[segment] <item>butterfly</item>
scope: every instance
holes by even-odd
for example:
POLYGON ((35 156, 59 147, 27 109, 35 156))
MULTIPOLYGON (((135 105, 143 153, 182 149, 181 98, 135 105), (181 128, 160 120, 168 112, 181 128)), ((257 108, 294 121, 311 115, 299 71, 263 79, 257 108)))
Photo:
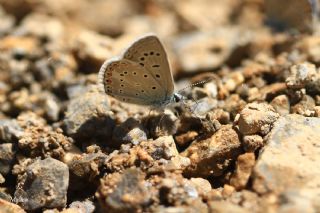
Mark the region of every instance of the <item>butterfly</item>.
POLYGON ((141 105, 145 105, 157 108, 162 108, 170 103, 179 102, 183 97, 178 93, 174 93, 174 83, 166 52, 158 37, 150 34, 137 39, 133 44, 128 47, 120 57, 112 58, 104 62, 99 71, 98 77, 98 81, 105 93, 121 101, 141 105))

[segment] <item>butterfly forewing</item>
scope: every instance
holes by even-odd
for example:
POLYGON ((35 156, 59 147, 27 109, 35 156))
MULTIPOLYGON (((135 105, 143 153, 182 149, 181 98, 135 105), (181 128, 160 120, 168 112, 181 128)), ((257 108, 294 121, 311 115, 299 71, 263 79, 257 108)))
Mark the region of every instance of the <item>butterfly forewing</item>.
POLYGON ((124 53, 123 58, 136 62, 140 66, 147 70, 152 77, 161 85, 161 89, 165 97, 171 97, 174 91, 174 85, 172 76, 169 64, 166 53, 163 46, 157 37, 153 35, 149 35, 139 39, 130 46, 124 53))
POLYGON ((152 105, 156 102, 161 102, 164 98, 164 93, 160 90, 161 86, 150 74, 144 67, 142 67, 136 62, 125 59, 118 60, 112 60, 108 61, 101 67, 99 75, 99 80, 103 86, 105 92, 121 101, 143 105, 152 105))

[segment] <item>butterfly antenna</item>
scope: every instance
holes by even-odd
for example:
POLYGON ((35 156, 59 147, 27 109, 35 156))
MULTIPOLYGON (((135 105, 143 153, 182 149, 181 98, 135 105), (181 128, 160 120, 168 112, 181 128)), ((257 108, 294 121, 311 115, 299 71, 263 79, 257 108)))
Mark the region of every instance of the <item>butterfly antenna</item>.
POLYGON ((208 82, 212 80, 211 78, 209 79, 194 83, 183 88, 178 91, 179 95, 180 93, 181 92, 189 88, 190 88, 203 84, 208 82))
MULTIPOLYGON (((179 90, 178 93, 179 94, 183 91, 189 88, 192 88, 199 85, 204 84, 212 80, 212 78, 209 78, 209 79, 197 82, 187 86, 179 90)), ((196 106, 192 111, 191 107, 187 106, 187 104, 185 104, 191 113, 194 114, 194 112, 196 109, 199 103, 198 101, 191 97, 191 98, 196 104, 196 106)))

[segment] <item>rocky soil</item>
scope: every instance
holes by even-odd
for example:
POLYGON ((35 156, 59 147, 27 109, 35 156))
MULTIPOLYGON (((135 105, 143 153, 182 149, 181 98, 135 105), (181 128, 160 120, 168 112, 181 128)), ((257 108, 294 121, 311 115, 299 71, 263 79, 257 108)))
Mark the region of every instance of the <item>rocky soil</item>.
POLYGON ((175 1, 165 0, 0 0, 0 212, 90 213, 95 212, 157 212, 161 213, 188 212, 320 212, 320 44, 319 3, 315 0, 179 0, 175 1), (98 90, 98 71, 105 60, 121 53, 131 41, 149 32, 155 33, 164 44, 175 80, 177 91, 189 85, 194 84, 181 92, 188 100, 183 103, 178 103, 162 112, 151 110, 147 107, 123 103, 98 90))

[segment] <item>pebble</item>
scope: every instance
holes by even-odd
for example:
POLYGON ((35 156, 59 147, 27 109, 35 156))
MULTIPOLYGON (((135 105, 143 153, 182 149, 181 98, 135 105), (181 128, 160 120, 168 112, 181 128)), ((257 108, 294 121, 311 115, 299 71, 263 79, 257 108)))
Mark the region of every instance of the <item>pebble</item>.
POLYGON ((4 144, 0 144, 0 174, 4 176, 11 173, 11 169, 12 169, 14 162, 15 164, 16 150, 14 149, 14 145, 11 143, 2 143, 4 144))
POLYGON ((270 103, 270 104, 275 110, 275 111, 281 115, 286 115, 290 113, 290 105, 289 98, 285 95, 278 95, 280 96, 276 96, 270 103))
POLYGON ((78 177, 79 178, 86 179, 90 181, 91 181, 100 174, 100 170, 101 170, 107 157, 106 155, 100 152, 96 153, 94 153, 84 154, 73 159, 68 165, 70 171, 73 175, 78 177))
POLYGON ((223 174, 226 169, 237 157, 241 151, 241 146, 238 135, 234 129, 229 125, 223 125, 220 129, 209 138, 204 140, 198 141, 194 141, 185 151, 181 153, 183 157, 187 157, 191 160, 191 165, 185 169, 184 173, 186 176, 197 177, 219 176, 223 174))
POLYGON ((101 181, 101 183, 96 195, 101 205, 103 211, 121 212, 125 212, 134 211, 134 212, 141 211, 143 206, 151 205, 151 199, 152 193, 149 188, 150 188, 144 179, 146 175, 137 169, 128 169, 121 174, 119 173, 115 173, 105 176, 101 181))
POLYGON ((77 211, 75 212, 84 213, 93 213, 95 209, 95 207, 92 201, 88 200, 84 200, 86 201, 75 201, 73 202, 69 205, 70 209, 74 209, 77 211))
POLYGON ((264 146, 264 143, 263 138, 259 135, 247 135, 243 136, 243 147, 245 151, 250 152, 254 152, 258 150, 259 149, 264 146))
POLYGON ((147 136, 143 126, 136 120, 132 118, 129 118, 124 122, 114 128, 112 139, 113 139, 115 147, 119 146, 123 143, 131 143, 134 145, 136 145, 143 141, 147 141, 147 136))
POLYGON ((23 132, 22 128, 19 125, 16 120, 2 119, 0 119, 0 141, 9 142, 13 143, 14 142, 19 138, 22 136, 23 132))
POLYGON ((253 170, 253 168, 255 164, 255 157, 254 153, 250 152, 252 153, 246 153, 238 156, 236 163, 236 168, 235 172, 232 176, 230 180, 230 184, 237 190, 240 190, 245 188, 248 183, 250 177, 253 170))
POLYGON ((291 107, 291 112, 294 113, 302 115, 307 117, 311 117, 315 115, 315 102, 313 98, 308 95, 304 95, 306 96, 303 96, 302 100, 296 104, 291 107))
POLYGON ((20 174, 18 178, 18 182, 16 190, 14 194, 14 198, 18 204, 26 210, 34 211, 43 208, 61 208, 65 207, 66 203, 66 199, 68 186, 69 182, 69 171, 67 166, 61 162, 57 160, 51 158, 47 158, 43 160, 38 159, 28 166, 26 168, 25 172, 20 174))
POLYGON ((317 80, 314 78, 316 78, 320 79, 320 72, 317 71, 315 65, 313 64, 307 63, 303 63, 301 64, 293 65, 290 69, 290 74, 288 78, 286 80, 286 84, 288 88, 293 89, 301 89, 306 87, 306 85, 311 83, 312 81, 317 80), (318 72, 318 76, 317 74, 318 72))
POLYGON ((240 112, 239 120, 237 121, 238 123, 239 130, 242 134, 247 135, 257 134, 266 135, 271 129, 274 122, 279 118, 279 114, 275 112, 275 111, 272 106, 265 103, 249 103, 251 104, 247 104, 245 108, 240 112))

